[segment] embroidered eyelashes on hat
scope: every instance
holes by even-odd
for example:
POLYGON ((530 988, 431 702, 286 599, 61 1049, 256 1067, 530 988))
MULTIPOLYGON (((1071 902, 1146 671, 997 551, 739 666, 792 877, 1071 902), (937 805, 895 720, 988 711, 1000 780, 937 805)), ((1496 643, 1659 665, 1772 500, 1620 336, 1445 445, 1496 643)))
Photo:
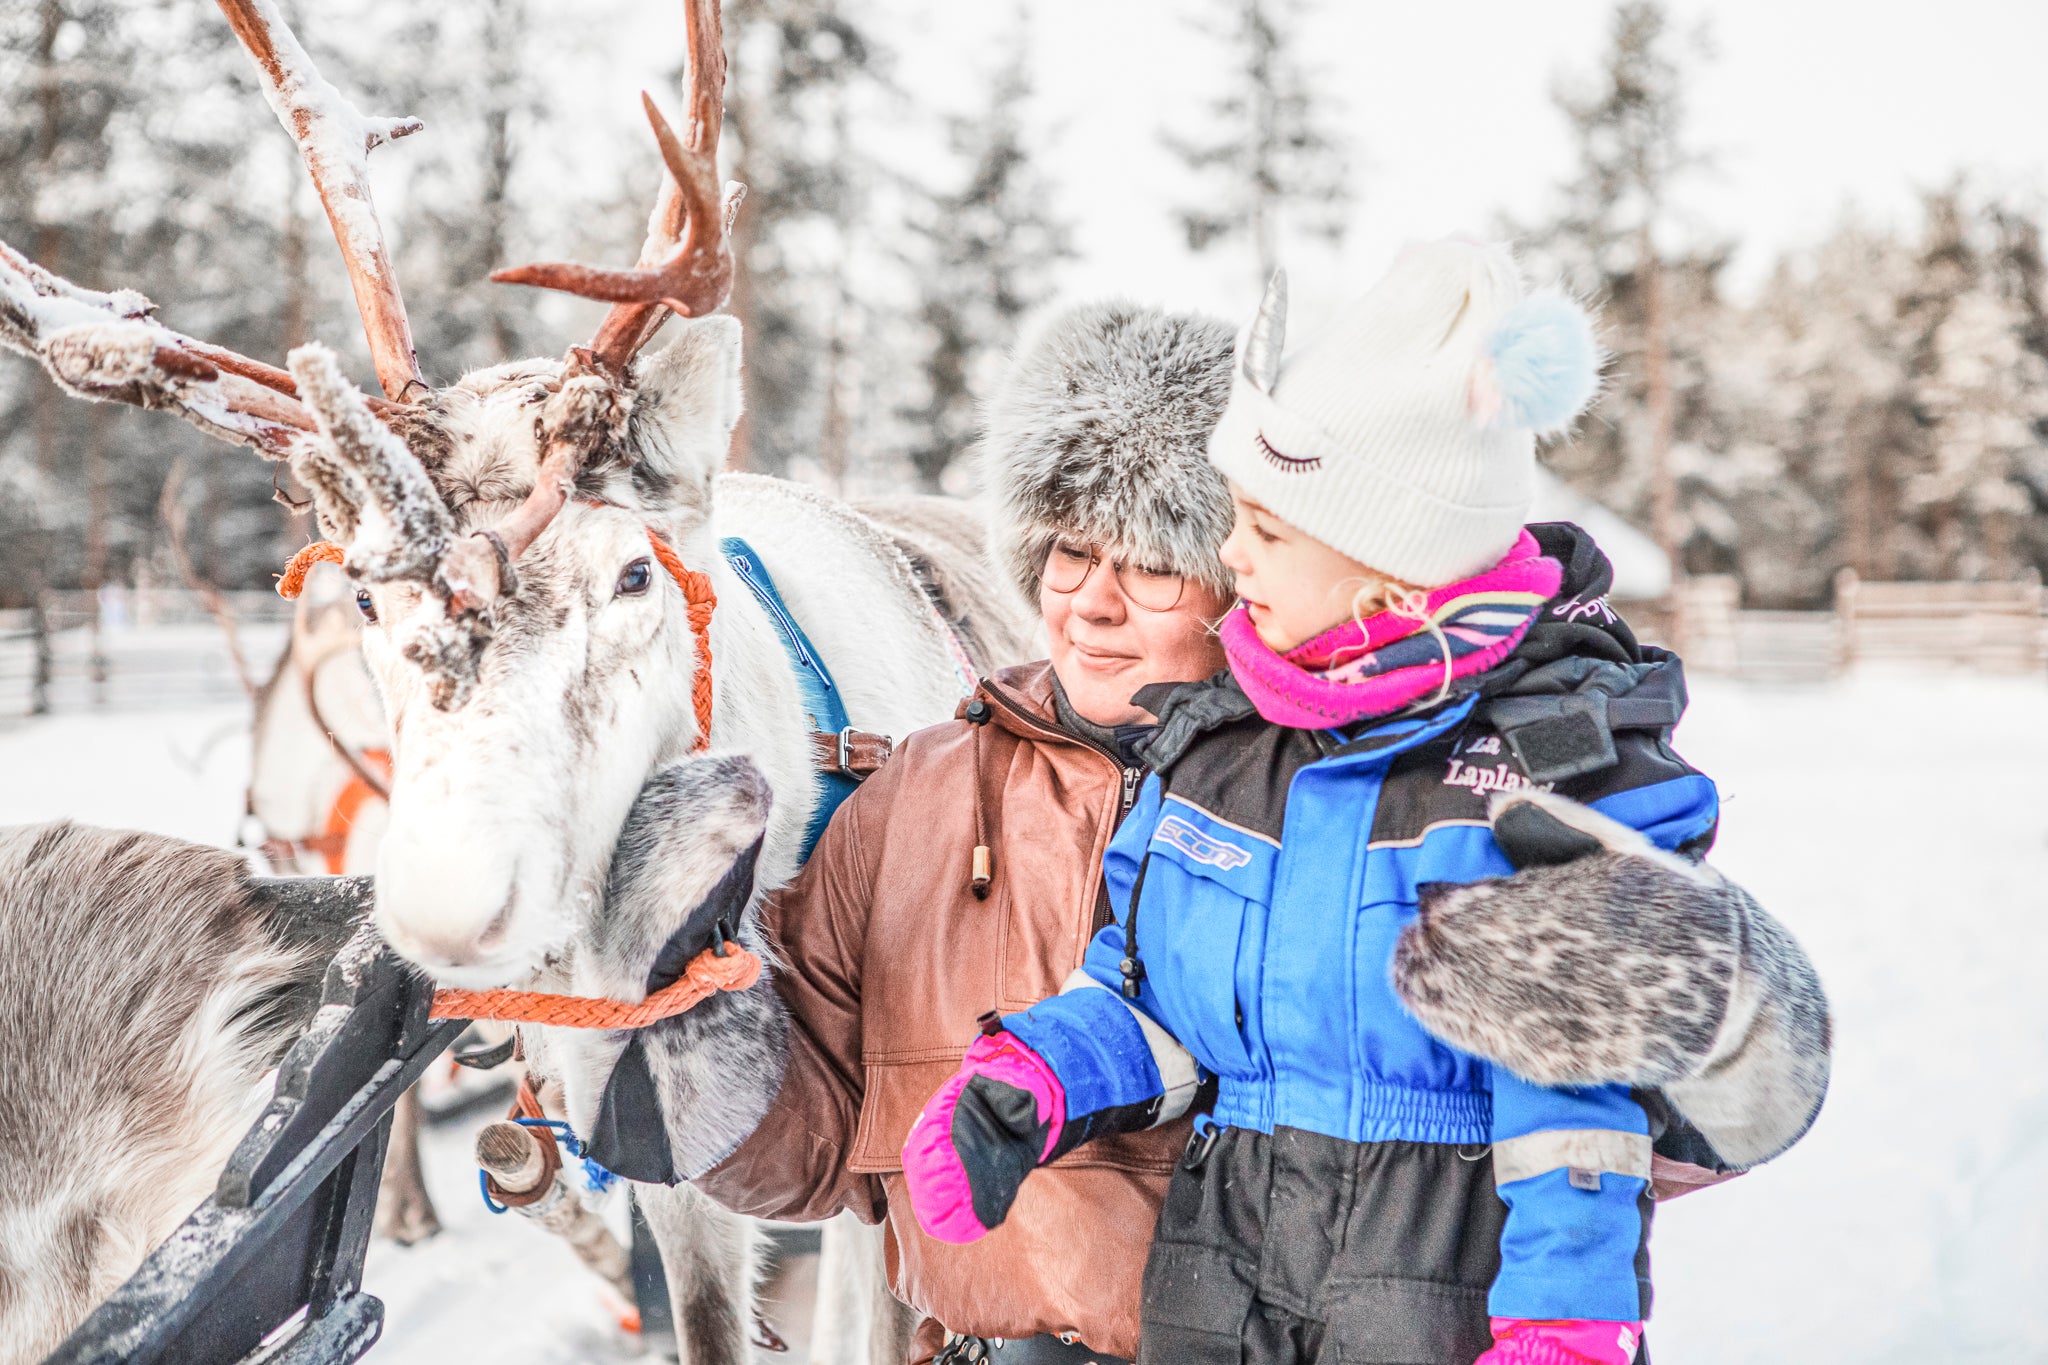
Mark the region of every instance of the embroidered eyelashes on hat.
POLYGON ((1255 440, 1265 460, 1276 469, 1289 473, 1309 472, 1320 468, 1323 462, 1321 457, 1291 457, 1278 452, 1261 433, 1256 435, 1255 440))

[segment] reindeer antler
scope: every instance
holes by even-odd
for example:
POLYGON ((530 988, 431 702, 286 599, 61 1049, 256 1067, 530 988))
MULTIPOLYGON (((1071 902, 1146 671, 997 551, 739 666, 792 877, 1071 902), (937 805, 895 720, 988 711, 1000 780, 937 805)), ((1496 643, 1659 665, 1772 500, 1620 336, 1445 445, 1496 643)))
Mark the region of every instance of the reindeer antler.
POLYGON ((371 195, 367 169, 367 153, 385 142, 419 131, 424 125, 414 117, 365 117, 319 73, 271 0, 217 0, 220 8, 260 71, 267 101, 297 145, 336 236, 349 275, 380 384, 389 400, 408 401, 411 385, 423 385, 403 301, 371 195))
POLYGON ((83 288, 43 269, 0 241, 0 343, 36 359, 59 385, 78 396, 172 411, 219 438, 252 447, 269 459, 283 458, 295 434, 313 429, 313 419, 296 399, 289 374, 177 332, 153 320, 154 304, 134 290, 103 293, 83 288))
POLYGON ((688 39, 690 79, 688 137, 679 140, 650 96, 642 92, 643 104, 667 169, 636 268, 618 269, 571 263, 535 264, 493 272, 492 281, 541 287, 614 304, 588 349, 612 371, 623 371, 659 326, 663 306, 683 316, 702 317, 718 310, 730 295, 733 271, 728 229, 745 191, 739 184, 728 185, 721 197, 716 167, 726 69, 718 0, 690 0, 688 39))
POLYGON ((0 242, 0 343, 36 357, 58 382, 81 396, 173 410, 203 429, 277 459, 289 454, 315 494, 324 523, 351 540, 350 571, 367 581, 414 580, 440 600, 443 610, 412 633, 403 650, 427 672, 437 707, 461 706, 491 632, 493 604, 514 584, 513 563, 559 513, 590 455, 623 429, 632 403, 625 372, 669 311, 703 317, 725 304, 734 272, 728 233, 744 187, 728 186, 721 201, 716 172, 725 69, 718 0, 689 0, 690 122, 679 139, 649 98, 644 103, 667 169, 637 267, 626 271, 556 263, 499 272, 492 278, 558 289, 614 303, 590 348, 574 347, 541 416, 541 464, 533 491, 499 528, 460 538, 424 467, 382 418, 406 411, 422 381, 403 302, 370 194, 366 154, 382 143, 420 130, 417 118, 366 118, 320 75, 271 0, 216 0, 260 72, 267 100, 297 144, 339 243, 386 400, 368 399, 346 381, 333 354, 315 346, 293 353, 290 373, 173 331, 150 318, 154 306, 134 291, 91 292, 42 269, 0 242))
POLYGON ((558 387, 541 415, 542 456, 534 487, 520 506, 491 533, 478 533, 451 546, 441 565, 442 581, 452 590, 451 605, 477 612, 502 592, 511 579, 510 566, 559 514, 591 453, 623 425, 630 411, 627 392, 616 382, 661 323, 664 308, 695 318, 715 312, 729 298, 734 268, 728 233, 745 187, 728 185, 721 200, 716 171, 717 146, 722 123, 725 64, 718 0, 689 0, 690 121, 686 140, 678 138, 646 92, 641 98, 667 168, 636 268, 617 269, 570 263, 537 264, 495 271, 491 280, 546 288, 613 303, 590 346, 572 348, 558 387))
MULTIPOLYGON (((316 429, 289 372, 172 330, 151 318, 155 305, 132 289, 105 293, 84 289, 40 267, 0 241, 0 343, 37 359, 56 382, 77 396, 169 411, 222 439, 250 446, 269 459, 284 458, 298 434, 316 429)), ((366 168, 367 150, 420 128, 418 119, 366 119, 322 78, 269 0, 219 0, 220 7, 260 69, 267 98, 297 143, 336 233, 354 288, 381 383, 389 398, 405 401, 420 378, 402 302, 370 197, 366 168)), ((388 403, 370 399, 372 411, 388 411, 388 403)))

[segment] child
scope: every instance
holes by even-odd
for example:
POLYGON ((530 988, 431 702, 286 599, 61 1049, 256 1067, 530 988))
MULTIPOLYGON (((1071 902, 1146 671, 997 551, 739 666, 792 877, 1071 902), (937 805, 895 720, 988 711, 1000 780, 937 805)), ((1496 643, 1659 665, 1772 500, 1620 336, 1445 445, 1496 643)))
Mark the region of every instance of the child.
POLYGON ((1142 1362, 1330 1361, 1446 1365, 1629 1365, 1648 1311, 1651 1119, 1624 1086, 1547 1090, 1427 1033, 1404 1006, 1393 973, 1402 931, 1425 934, 1433 888, 1512 874, 1489 820, 1488 795, 1551 786, 1687 855, 1704 850, 1718 817, 1714 787, 1664 743, 1684 698, 1674 659, 1640 647, 1607 608, 1588 565, 1599 558, 1575 527, 1524 528, 1534 477, 1534 435, 1569 425, 1594 394, 1599 357, 1587 318, 1561 297, 1528 297, 1507 250, 1458 239, 1409 249, 1365 300, 1285 360, 1280 280, 1242 345, 1235 388, 1209 453, 1231 482, 1238 520, 1223 553, 1242 601, 1221 626, 1230 672, 1156 702, 1162 725, 1146 756, 1155 769, 1104 865, 1115 915, 1062 995, 986 1026, 955 1077, 929 1101, 904 1146, 905 1173, 920 1223, 931 1236, 967 1241, 1000 1222, 1024 1175, 1097 1134, 1160 1123, 1186 1109, 1200 1068, 1219 1089, 1171 1186, 1145 1277, 1142 1362))

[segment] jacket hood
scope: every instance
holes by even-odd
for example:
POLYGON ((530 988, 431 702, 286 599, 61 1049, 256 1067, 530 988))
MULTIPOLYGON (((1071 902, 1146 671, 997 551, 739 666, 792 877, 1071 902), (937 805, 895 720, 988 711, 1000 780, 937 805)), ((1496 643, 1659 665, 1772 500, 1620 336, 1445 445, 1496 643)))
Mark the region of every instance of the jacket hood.
POLYGON ((1630 627, 1608 604, 1614 576, 1611 563, 1590 534, 1572 522, 1531 523, 1527 528, 1545 556, 1557 560, 1564 570, 1558 591, 1544 607, 1518 647, 1501 666, 1474 680, 1483 692, 1494 690, 1486 683, 1518 662, 1526 669, 1572 655, 1607 659, 1619 663, 1641 663, 1649 656, 1671 658, 1665 651, 1640 645, 1630 627))

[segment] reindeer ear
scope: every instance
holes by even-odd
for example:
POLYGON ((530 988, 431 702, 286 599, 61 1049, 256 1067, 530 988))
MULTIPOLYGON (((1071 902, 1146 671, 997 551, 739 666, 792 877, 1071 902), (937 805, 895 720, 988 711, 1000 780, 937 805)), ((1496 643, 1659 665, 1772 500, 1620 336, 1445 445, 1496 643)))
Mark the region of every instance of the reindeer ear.
POLYGON ((718 314, 701 319, 680 319, 676 337, 666 348, 639 361, 637 394, 632 421, 635 447, 648 470, 683 488, 702 487, 726 462, 732 432, 744 408, 740 379, 742 329, 736 318, 718 314))

